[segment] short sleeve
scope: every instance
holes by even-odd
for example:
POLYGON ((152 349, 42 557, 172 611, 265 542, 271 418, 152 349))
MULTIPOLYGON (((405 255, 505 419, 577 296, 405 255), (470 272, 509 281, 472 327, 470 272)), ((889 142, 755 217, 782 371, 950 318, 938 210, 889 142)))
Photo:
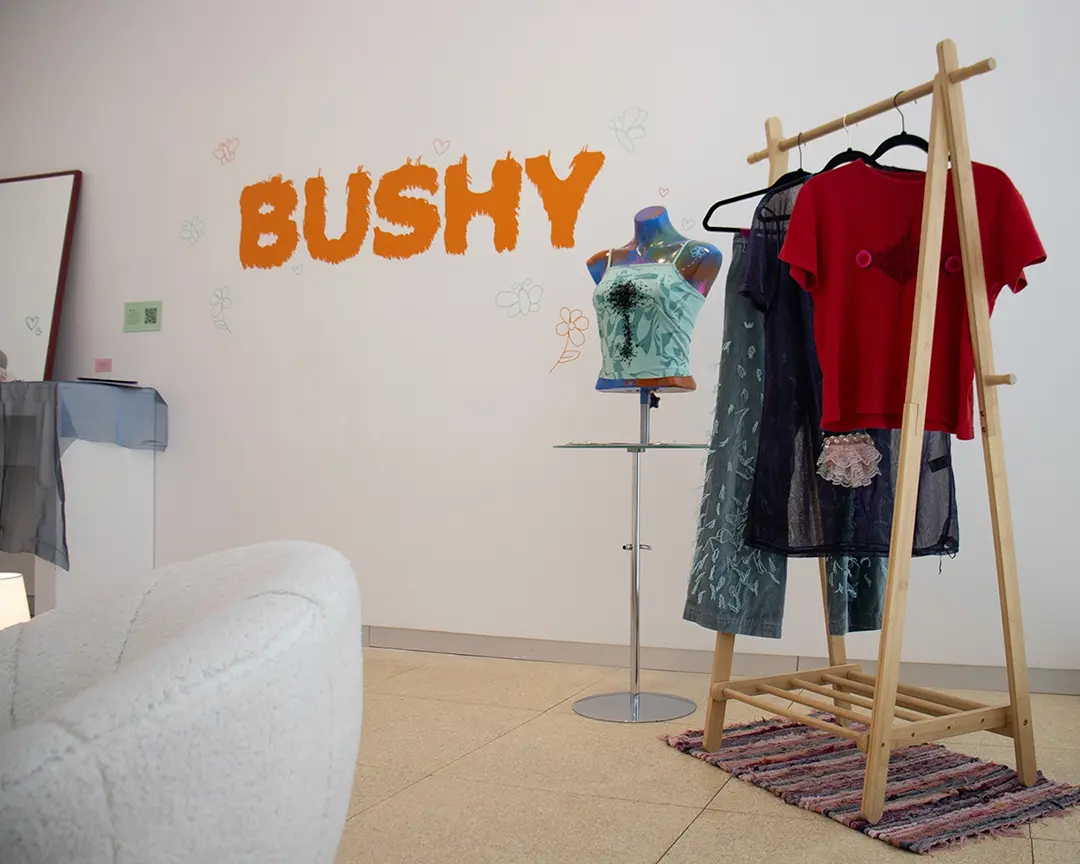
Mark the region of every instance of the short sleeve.
POLYGON ((1020 193, 1006 175, 1000 174, 1001 186, 997 196, 997 204, 993 222, 995 229, 991 247, 994 251, 992 268, 988 268, 990 279, 990 290, 995 293, 1007 284, 1014 293, 1022 290, 1027 284, 1025 268, 1046 261, 1046 253, 1037 232, 1027 206, 1020 193))
POLYGON ((818 204, 815 186, 812 181, 805 185, 799 194, 792 211, 785 241, 778 257, 789 265, 791 277, 805 290, 812 293, 816 289, 819 272, 819 221, 818 204))
POLYGON ((757 207, 755 213, 747 244, 747 263, 742 284, 739 289, 741 294, 751 300, 755 307, 761 311, 767 311, 772 302, 775 287, 775 265, 778 250, 775 238, 775 227, 770 224, 769 216, 770 212, 764 199, 757 207))

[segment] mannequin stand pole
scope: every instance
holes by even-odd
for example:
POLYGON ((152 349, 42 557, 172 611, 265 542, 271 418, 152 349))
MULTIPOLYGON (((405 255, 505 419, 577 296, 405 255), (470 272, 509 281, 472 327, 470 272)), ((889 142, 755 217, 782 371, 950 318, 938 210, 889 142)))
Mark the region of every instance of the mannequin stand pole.
POLYGON ((640 447, 628 447, 632 460, 632 542, 622 548, 631 552, 630 586, 630 684, 628 692, 611 693, 589 696, 574 702, 573 709, 577 714, 597 720, 631 723, 669 721, 692 714, 696 709, 695 703, 688 699, 673 695, 640 691, 640 613, 641 551, 651 548, 641 543, 641 455, 650 442, 650 411, 659 405, 659 398, 651 388, 641 388, 640 396, 640 447))

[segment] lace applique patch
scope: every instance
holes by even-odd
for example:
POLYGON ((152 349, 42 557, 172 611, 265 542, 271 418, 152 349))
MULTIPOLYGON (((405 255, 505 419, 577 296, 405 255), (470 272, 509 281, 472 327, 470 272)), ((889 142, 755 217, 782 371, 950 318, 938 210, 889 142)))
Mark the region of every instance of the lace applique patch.
POLYGON ((849 488, 869 487, 875 477, 881 475, 879 464, 882 458, 871 437, 865 431, 856 433, 825 437, 822 451, 817 462, 817 474, 835 485, 849 488))

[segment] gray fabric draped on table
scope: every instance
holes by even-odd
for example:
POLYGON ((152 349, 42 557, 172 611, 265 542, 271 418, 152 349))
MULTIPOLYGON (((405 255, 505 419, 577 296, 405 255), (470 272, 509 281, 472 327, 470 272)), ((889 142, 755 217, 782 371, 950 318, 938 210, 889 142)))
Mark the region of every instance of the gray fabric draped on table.
POLYGON ((65 497, 61 458, 70 441, 80 439, 138 449, 165 450, 168 442, 167 405, 155 390, 84 382, 15 382, 0 383, 0 551, 11 553, 30 553, 67 571, 69 560, 66 538, 65 497))

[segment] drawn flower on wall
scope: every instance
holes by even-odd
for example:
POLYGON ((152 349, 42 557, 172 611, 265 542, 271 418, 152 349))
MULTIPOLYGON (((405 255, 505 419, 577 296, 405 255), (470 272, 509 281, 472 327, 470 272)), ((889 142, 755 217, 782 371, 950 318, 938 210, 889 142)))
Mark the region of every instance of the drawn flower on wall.
POLYGON ((213 154, 222 165, 235 161, 237 151, 239 146, 239 139, 235 138, 228 138, 218 144, 218 146, 214 149, 213 154))
POLYGON ((510 289, 499 291, 496 296, 496 303, 499 307, 507 310, 507 316, 510 318, 527 316, 531 313, 539 311, 543 290, 542 286, 534 283, 529 277, 521 282, 513 284, 510 289))
POLYGON ((635 153, 635 141, 646 136, 646 131, 644 124, 648 116, 648 111, 632 106, 625 109, 623 113, 609 121, 608 126, 615 134, 616 138, 623 149, 630 153, 635 153))
POLYGON ((188 220, 181 221, 180 238, 193 245, 203 236, 205 227, 203 221, 199 217, 195 216, 188 220))
POLYGON ((231 330, 228 325, 225 319, 225 312, 231 305, 231 299, 228 295, 228 287, 215 289, 210 295, 211 319, 215 328, 222 330, 231 334, 231 330))
POLYGON ((589 320, 580 309, 573 309, 563 306, 560 310, 560 319, 555 328, 557 335, 564 338, 564 344, 563 349, 556 363, 549 372, 553 371, 558 365, 574 361, 581 356, 581 349, 585 343, 585 332, 590 326, 589 320))

